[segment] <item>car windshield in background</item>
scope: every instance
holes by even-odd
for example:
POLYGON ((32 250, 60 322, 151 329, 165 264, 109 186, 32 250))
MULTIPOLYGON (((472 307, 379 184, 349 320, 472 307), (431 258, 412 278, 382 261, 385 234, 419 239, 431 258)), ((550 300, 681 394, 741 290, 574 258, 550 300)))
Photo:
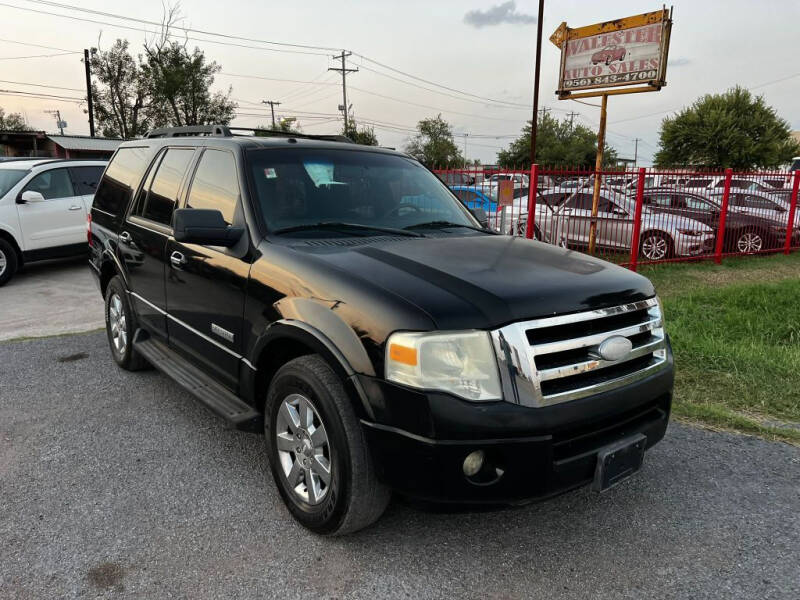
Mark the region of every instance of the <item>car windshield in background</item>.
POLYGON ((0 169, 0 197, 4 196, 5 194, 29 172, 28 170, 6 169, 0 169))
POLYGON ((248 154, 250 172, 256 194, 257 207, 269 231, 291 233, 295 235, 368 235, 372 226, 376 235, 391 230, 405 230, 411 227, 423 233, 425 224, 434 223, 437 229, 449 222, 465 231, 479 225, 438 178, 415 161, 401 156, 372 152, 296 148, 292 149, 255 149, 248 154))

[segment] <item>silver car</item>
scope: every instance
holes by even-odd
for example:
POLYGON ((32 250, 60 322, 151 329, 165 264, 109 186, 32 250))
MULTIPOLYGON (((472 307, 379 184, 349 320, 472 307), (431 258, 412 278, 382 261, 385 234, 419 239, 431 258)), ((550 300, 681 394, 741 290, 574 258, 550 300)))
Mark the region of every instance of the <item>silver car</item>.
MULTIPOLYGON (((712 229, 704 224, 689 218, 676 215, 656 213, 643 206, 642 210, 639 248, 641 256, 647 260, 662 260, 672 256, 683 257, 698 256, 713 250, 714 236, 712 229)), ((542 193, 537 200, 535 220, 539 234, 545 241, 564 246, 588 246, 592 207, 592 192, 577 192, 565 198, 563 193, 542 193)), ((599 198, 597 228, 597 246, 613 250, 630 250, 634 227, 635 200, 613 189, 603 188, 599 198)), ((527 216, 525 211, 518 220, 517 232, 524 232, 527 216)))

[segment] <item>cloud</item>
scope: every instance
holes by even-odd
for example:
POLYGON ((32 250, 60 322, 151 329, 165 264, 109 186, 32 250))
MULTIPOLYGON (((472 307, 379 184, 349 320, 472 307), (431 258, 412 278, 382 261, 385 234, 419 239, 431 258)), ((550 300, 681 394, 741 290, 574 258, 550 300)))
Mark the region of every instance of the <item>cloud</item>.
POLYGON ((685 66, 691 63, 690 59, 686 58, 677 58, 673 59, 668 59, 668 67, 678 67, 685 66))
POLYGON ((472 10, 467 12, 464 17, 464 22, 476 28, 506 24, 522 25, 535 24, 537 21, 537 16, 516 12, 516 5, 514 0, 511 0, 495 5, 485 10, 472 10))

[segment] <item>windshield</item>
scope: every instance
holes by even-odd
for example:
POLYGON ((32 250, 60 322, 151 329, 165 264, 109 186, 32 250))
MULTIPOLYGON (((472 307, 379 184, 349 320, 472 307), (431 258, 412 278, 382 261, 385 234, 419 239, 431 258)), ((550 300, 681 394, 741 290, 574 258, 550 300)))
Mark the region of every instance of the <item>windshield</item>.
POLYGON ((4 196, 9 190, 25 176, 29 172, 26 170, 0 169, 0 197, 4 196))
MULTIPOLYGON (((307 235, 320 223, 345 223, 368 227, 399 230, 432 222, 445 222, 472 227, 480 226, 438 178, 412 159, 396 155, 354 150, 296 149, 262 149, 249 152, 249 166, 257 201, 257 207, 270 232, 296 227, 294 235, 307 235)), ((329 237, 335 233, 334 229, 317 229, 329 237)))

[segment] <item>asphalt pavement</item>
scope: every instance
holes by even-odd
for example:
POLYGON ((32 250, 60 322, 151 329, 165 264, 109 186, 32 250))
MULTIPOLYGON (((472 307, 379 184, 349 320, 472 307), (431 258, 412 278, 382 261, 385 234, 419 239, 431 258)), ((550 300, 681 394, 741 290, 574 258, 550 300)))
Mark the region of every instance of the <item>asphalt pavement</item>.
POLYGON ((260 436, 231 431, 167 378, 154 371, 131 374, 118 369, 111 361, 104 332, 0 343, 0 598, 354 598, 800 598, 800 449, 789 445, 672 424, 664 441, 648 452, 641 473, 602 496, 583 489, 541 504, 500 511, 440 510, 395 500, 379 523, 350 537, 331 539, 314 536, 292 521, 270 478, 260 436))

